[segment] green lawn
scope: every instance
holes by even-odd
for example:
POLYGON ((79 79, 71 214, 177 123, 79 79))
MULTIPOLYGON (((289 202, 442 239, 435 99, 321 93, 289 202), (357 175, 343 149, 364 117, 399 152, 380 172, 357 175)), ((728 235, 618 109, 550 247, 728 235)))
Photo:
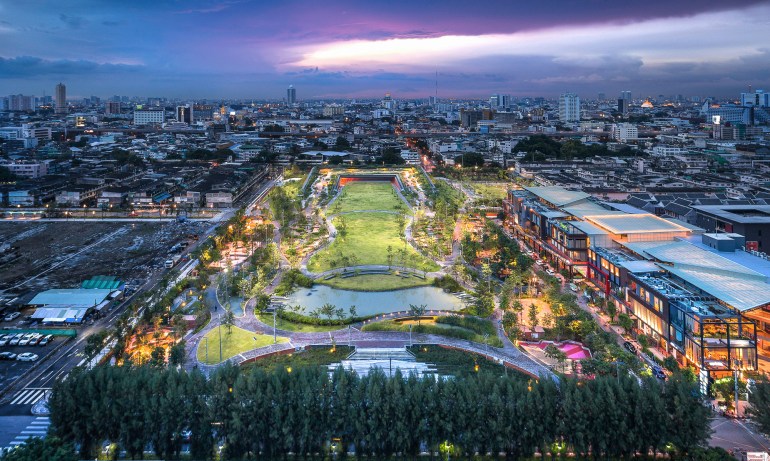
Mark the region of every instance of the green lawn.
POLYGON ((330 215, 342 212, 365 210, 373 210, 396 211, 400 209, 400 213, 411 214, 411 210, 401 198, 397 196, 395 189, 390 183, 378 182, 353 182, 344 186, 342 190, 341 195, 332 205, 329 211, 330 215))
POLYGON ((480 195, 482 199, 490 199, 501 200, 506 197, 508 188, 510 187, 510 183, 482 183, 472 182, 467 184, 475 193, 480 195))
MULTIPOLYGON (((308 270, 318 272, 350 265, 388 265, 388 246, 392 247, 394 259, 394 264, 403 265, 398 251, 406 248, 407 260, 405 266, 424 270, 433 271, 439 268, 437 264, 421 255, 409 245, 404 245, 404 241, 399 236, 397 219, 395 215, 380 213, 357 213, 344 216, 348 234, 343 238, 339 234, 333 243, 314 255, 308 263, 308 270), (355 258, 354 262, 344 260, 345 255, 349 258, 352 254, 355 258)), ((334 223, 338 227, 340 217, 336 217, 334 223)))
MULTIPOLYGON (((276 328, 282 330, 296 332, 321 332, 334 331, 346 328, 346 326, 338 325, 313 325, 293 322, 277 317, 276 318, 276 328)), ((271 327, 273 324, 273 318, 272 314, 265 314, 255 313, 257 319, 271 327)))
POLYGON ((272 372, 282 370, 296 369, 309 366, 327 366, 334 363, 337 363, 349 356, 354 350, 346 345, 337 345, 334 350, 329 346, 308 346, 301 352, 268 356, 243 365, 243 369, 260 368, 268 372, 272 372))
MULTIPOLYGON (((264 335, 260 334, 233 326, 230 334, 228 334, 226 328, 223 326, 214 329, 207 333, 198 345, 197 357, 198 361, 209 365, 219 363, 243 352, 268 345, 273 344, 273 337, 269 335, 264 335), (220 360, 220 330, 221 332, 221 339, 222 355, 220 360), (206 343, 208 346, 208 360, 206 353, 206 343)), ((288 342, 288 338, 282 337, 278 337, 278 343, 288 342)))
POLYGON ((406 278, 391 274, 372 274, 370 275, 362 275, 345 278, 338 277, 328 280, 317 280, 316 283, 327 285, 336 288, 348 290, 367 291, 388 291, 430 285, 433 280, 429 278, 421 279, 411 276, 406 278))

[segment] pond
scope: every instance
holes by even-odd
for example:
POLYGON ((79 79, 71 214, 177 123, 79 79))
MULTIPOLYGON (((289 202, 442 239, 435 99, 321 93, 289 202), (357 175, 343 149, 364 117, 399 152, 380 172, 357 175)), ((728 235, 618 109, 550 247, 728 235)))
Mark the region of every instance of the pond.
POLYGON ((299 289, 290 295, 286 305, 299 305, 304 307, 306 314, 318 308, 326 303, 330 303, 347 311, 351 305, 356 305, 357 316, 365 316, 409 310, 409 304, 421 305, 426 304, 428 310, 456 311, 463 308, 464 304, 459 298, 436 287, 428 286, 381 292, 368 292, 343 290, 323 285, 317 285, 310 289, 304 288, 299 289))

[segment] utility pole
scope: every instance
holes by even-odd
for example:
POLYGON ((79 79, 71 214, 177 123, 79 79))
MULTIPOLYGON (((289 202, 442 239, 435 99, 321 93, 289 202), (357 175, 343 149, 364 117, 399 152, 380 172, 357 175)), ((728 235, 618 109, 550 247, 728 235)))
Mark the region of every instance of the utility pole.
POLYGON ((273 320, 274 340, 274 344, 277 343, 276 330, 276 319, 277 307, 273 307, 273 320))

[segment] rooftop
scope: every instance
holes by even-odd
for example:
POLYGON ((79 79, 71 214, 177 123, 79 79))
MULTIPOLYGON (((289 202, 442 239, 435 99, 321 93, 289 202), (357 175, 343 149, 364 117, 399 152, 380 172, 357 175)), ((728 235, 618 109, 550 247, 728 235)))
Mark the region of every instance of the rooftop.
POLYGON ((770 223, 770 205, 699 205, 692 207, 693 209, 716 216, 722 219, 734 222, 748 224, 766 224, 770 223))
POLYGON ((37 294, 29 303, 30 305, 53 306, 90 307, 96 306, 106 299, 113 290, 107 289, 52 289, 37 294))
POLYGON ((539 186, 537 187, 525 187, 525 189, 542 199, 557 206, 562 206, 581 201, 586 199, 591 196, 584 192, 568 190, 562 187, 556 186, 539 186))
POLYGON ((608 214, 585 216, 587 220, 614 234, 630 234, 651 233, 674 232, 689 232, 689 229, 648 213, 643 214, 608 214))

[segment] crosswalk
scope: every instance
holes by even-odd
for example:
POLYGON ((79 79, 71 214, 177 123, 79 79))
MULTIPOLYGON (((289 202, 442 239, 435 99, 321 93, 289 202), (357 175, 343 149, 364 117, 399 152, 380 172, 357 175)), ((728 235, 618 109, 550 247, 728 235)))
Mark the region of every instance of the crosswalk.
POLYGON ((16 393, 12 398, 9 404, 12 405, 33 405, 45 396, 45 394, 51 390, 51 388, 25 388, 16 393))
POLYGON ((50 419, 47 417, 36 417, 25 429, 21 431, 20 435, 16 436, 14 440, 9 443, 9 446, 5 447, 6 451, 12 449, 24 443, 27 439, 35 437, 44 438, 50 425, 50 419))

